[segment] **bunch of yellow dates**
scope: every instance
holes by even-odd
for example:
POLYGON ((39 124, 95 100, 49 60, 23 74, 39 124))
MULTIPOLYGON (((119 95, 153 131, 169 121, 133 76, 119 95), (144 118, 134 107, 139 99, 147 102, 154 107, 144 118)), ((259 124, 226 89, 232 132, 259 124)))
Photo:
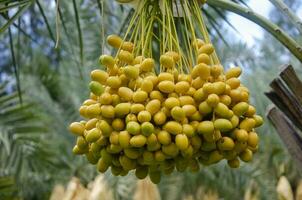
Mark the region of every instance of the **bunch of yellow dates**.
POLYGON ((108 43, 115 48, 119 49, 116 58, 106 55, 100 56, 100 64, 105 67, 106 71, 98 69, 91 72, 90 99, 86 100, 79 110, 80 114, 88 120, 72 123, 69 130, 77 136, 77 141, 73 150, 74 154, 85 154, 89 162, 97 165, 97 169, 103 173, 110 168, 113 175, 126 176, 130 170, 135 170, 135 175, 140 179, 144 179, 147 175, 155 183, 159 183, 162 174, 170 174, 175 170, 182 172, 188 169, 194 172, 199 170, 200 165, 211 165, 225 159, 230 167, 235 168, 239 167, 240 161, 249 162, 258 148, 258 136, 254 128, 261 126, 263 122, 262 118, 256 114, 255 108, 249 104, 249 90, 243 86, 238 78, 241 74, 241 69, 237 67, 231 68, 225 74, 222 65, 211 65, 210 55, 214 52, 213 46, 198 39, 194 42, 198 49, 198 56, 197 63, 189 73, 182 73, 176 70, 182 55, 172 51, 167 52, 159 58, 160 73, 155 73, 156 63, 153 58, 135 57, 133 52, 135 48, 133 43, 124 41, 116 35, 112 35, 107 38, 108 43))

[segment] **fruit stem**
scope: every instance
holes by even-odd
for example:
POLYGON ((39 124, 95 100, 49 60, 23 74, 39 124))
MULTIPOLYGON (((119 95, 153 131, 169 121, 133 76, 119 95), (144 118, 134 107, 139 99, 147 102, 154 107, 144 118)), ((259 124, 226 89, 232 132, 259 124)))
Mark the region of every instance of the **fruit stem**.
MULTIPOLYGON (((185 7, 184 8, 185 17, 186 16, 188 17, 188 21, 189 29, 192 35, 192 41, 196 41, 195 31, 192 19, 192 14, 193 14, 189 7, 188 3, 187 1, 183 1, 185 7)), ((194 58, 192 50, 192 48, 188 48, 191 50, 189 51, 191 59, 189 59, 190 63, 189 61, 189 67, 190 71, 192 70, 193 62, 194 58)), ((189 37, 188 33, 187 36, 189 41, 190 40, 189 37)))
MULTIPOLYGON (((203 16, 203 14, 197 2, 195 0, 194 3, 193 8, 195 16, 196 17, 200 27, 199 27, 206 43, 211 43, 211 40, 209 34, 207 30, 203 16)), ((220 62, 217 54, 215 50, 211 56, 210 56, 212 65, 213 64, 220 64, 220 62)))

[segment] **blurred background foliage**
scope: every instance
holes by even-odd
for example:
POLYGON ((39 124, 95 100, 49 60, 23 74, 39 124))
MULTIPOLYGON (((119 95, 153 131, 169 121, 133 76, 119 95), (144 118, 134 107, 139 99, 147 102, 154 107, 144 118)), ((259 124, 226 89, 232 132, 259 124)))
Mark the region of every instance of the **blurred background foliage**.
MULTIPOLYGON (((102 51, 102 25, 105 35, 124 31, 124 21, 131 11, 129 7, 119 5, 113 1, 104 1, 103 7, 99 0, 79 0, 75 1, 43 0, 0 0, 0 143, 0 199, 48 199, 55 184, 65 184, 74 176, 78 177, 85 186, 97 175, 94 167, 86 163, 85 158, 75 157, 71 151, 75 141, 66 128, 70 122, 81 119, 77 110, 83 100, 88 97, 89 72, 98 67, 98 58, 102 51), (55 49, 58 34, 60 39, 55 49), (57 11, 57 1, 60 5, 57 11)), ((277 199, 276 187, 279 177, 285 175, 295 188, 300 177, 294 164, 272 126, 267 122, 259 131, 261 139, 260 151, 251 164, 247 164, 236 170, 229 169, 224 163, 211 167, 202 168, 199 173, 176 173, 163 179, 158 188, 162 199, 178 200, 190 196, 194 199, 201 199, 200 190, 213 191, 225 199, 243 199, 247 192, 253 193, 260 199, 277 199)), ((244 68, 242 81, 250 88, 253 103, 264 117, 269 100, 263 94, 269 87, 269 83, 278 73, 280 65, 290 63, 301 73, 301 63, 297 60, 275 39, 267 33, 252 46, 246 45, 228 19, 228 14, 222 10, 205 7, 211 36, 223 64, 227 67, 231 65, 239 65, 244 68)), ((115 199, 132 199, 134 189, 137 179, 131 174, 126 177, 118 178, 106 173, 105 178, 112 190, 115 199)), ((270 11, 270 20, 280 26, 301 44, 302 37, 297 28, 276 7, 270 11)), ((302 8, 300 0, 286 0, 285 3, 295 12, 302 8)), ((110 54, 110 49, 105 47, 104 51, 110 54)), ((247 1, 237 2, 243 5, 247 1)))

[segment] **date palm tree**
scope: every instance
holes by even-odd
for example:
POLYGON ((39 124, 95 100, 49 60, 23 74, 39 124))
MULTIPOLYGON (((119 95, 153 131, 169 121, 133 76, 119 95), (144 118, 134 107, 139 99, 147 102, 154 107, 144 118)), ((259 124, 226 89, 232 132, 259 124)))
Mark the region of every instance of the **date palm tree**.
MULTIPOLYGON (((0 53, 0 81, 9 80, 9 84, 0 85, 0 199, 22 198, 27 199, 47 199, 54 184, 67 182, 71 176, 79 176, 85 185, 96 176, 95 168, 87 164, 84 158, 75 158, 71 152, 74 141, 72 137, 68 135, 67 126, 71 121, 80 119, 77 109, 81 103, 88 95, 89 70, 98 68, 97 58, 103 52, 111 52, 103 45, 104 35, 111 33, 123 33, 127 24, 132 11, 129 7, 119 5, 112 1, 100 0, 62 1, 42 0, 0 0, 0 53)), ((287 48, 292 54, 293 60, 298 64, 302 59, 302 54, 299 50, 298 37, 291 37, 292 32, 287 33, 275 24, 250 11, 245 1, 208 0, 208 5, 204 10, 215 44, 218 48, 223 63, 229 64, 230 59, 239 63, 250 72, 245 74, 243 80, 255 96, 254 103, 263 113, 268 102, 262 93, 270 80, 278 71, 277 66, 283 61, 277 59, 287 48), (259 55, 254 54, 253 50, 240 42, 230 40, 225 33, 234 28, 228 20, 226 11, 231 11, 249 19, 261 26, 275 38, 270 37, 272 49, 276 39, 283 44, 278 46, 278 54, 271 52, 270 48, 262 47, 264 59, 255 60, 259 55), (261 81, 255 82, 255 73, 261 81), (221 42, 223 34, 225 43, 221 42)), ((181 199, 190 194, 197 200, 200 187, 215 191, 226 199, 240 199, 251 184, 260 192, 260 197, 264 199, 275 199, 274 187, 281 172, 291 177, 297 175, 293 164, 283 165, 288 161, 288 155, 284 150, 273 129, 268 125, 260 130, 263 144, 258 157, 252 165, 246 165, 235 171, 227 169, 224 163, 208 168, 204 168, 197 174, 186 173, 182 174, 177 173, 165 178, 158 186, 160 192, 163 199, 181 199), (279 169, 280 165, 286 169, 279 169)), ((131 199, 135 187, 127 187, 135 184, 136 180, 132 174, 126 177, 118 178, 106 173, 108 184, 113 188, 115 199, 131 199)), ((286 4, 279 0, 270 0, 279 10, 279 16, 285 16, 288 24, 295 25, 296 31, 300 31, 296 16, 291 10, 285 8, 286 4)))

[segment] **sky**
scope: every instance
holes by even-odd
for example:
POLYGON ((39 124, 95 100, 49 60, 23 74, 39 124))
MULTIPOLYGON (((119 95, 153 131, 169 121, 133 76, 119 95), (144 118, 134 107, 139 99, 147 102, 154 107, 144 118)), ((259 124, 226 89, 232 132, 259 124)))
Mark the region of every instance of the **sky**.
MULTIPOLYGON (((261 38, 263 34, 263 29, 254 23, 236 14, 232 13, 229 14, 229 19, 239 32, 240 34, 240 38, 250 46, 251 46, 255 43, 255 39, 257 38, 261 38)), ((270 11, 272 7, 272 4, 267 0, 250 0, 248 4, 254 11, 264 16, 264 17, 268 17, 270 11)))
MULTIPOLYGON (((262 28, 261 27, 246 19, 240 16, 233 13, 229 13, 229 19, 235 27, 239 30, 240 34, 240 38, 250 46, 253 46, 255 43, 255 39, 260 38, 261 38, 264 32, 262 28)), ((269 0, 250 0, 248 4, 254 11, 258 13, 267 18, 268 18, 269 13, 273 6, 270 2, 269 0)), ((302 19, 302 11, 298 12, 298 16, 302 19)))

